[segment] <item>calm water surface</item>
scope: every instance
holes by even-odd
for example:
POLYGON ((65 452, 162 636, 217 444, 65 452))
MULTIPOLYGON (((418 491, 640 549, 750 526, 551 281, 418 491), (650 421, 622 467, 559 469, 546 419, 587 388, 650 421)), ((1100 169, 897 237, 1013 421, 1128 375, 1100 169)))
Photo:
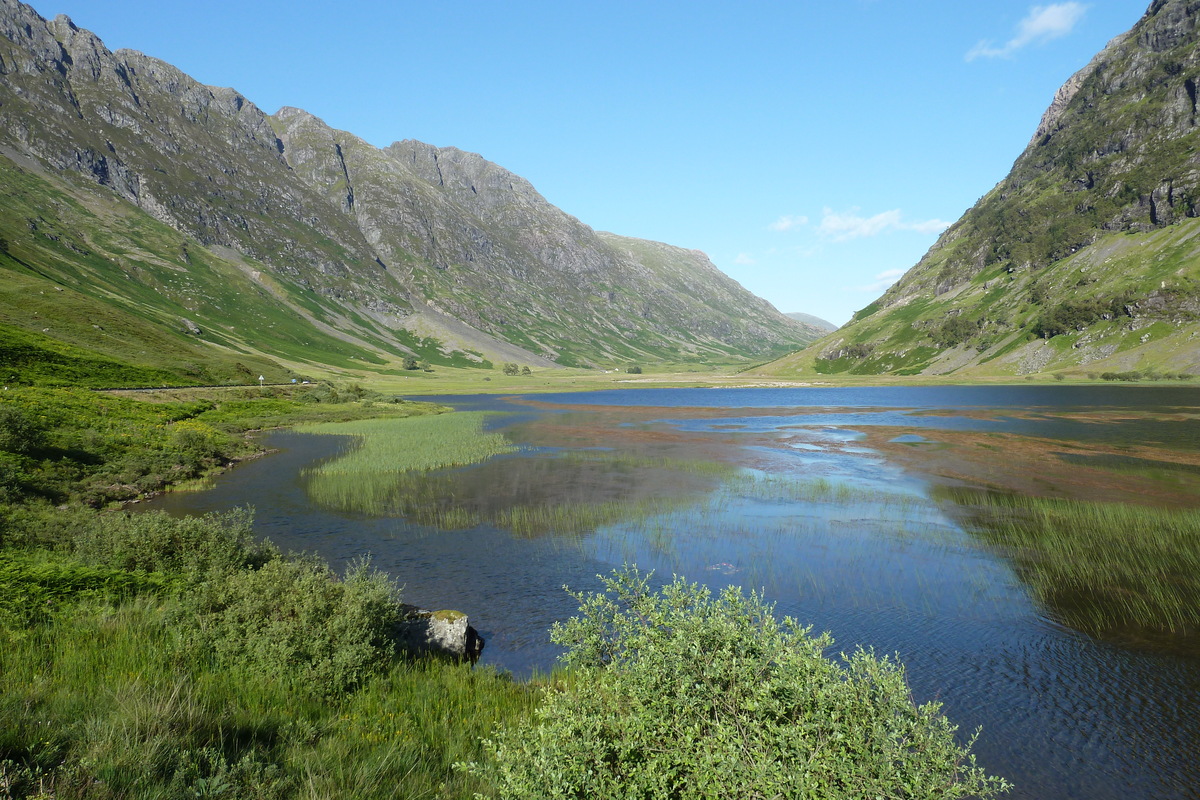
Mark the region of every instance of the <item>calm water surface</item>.
MULTIPOLYGON (((523 676, 551 666, 557 654, 545 631, 576 609, 562 588, 596 589, 596 576, 628 561, 657 571, 665 581, 674 572, 717 588, 731 583, 763 590, 778 610, 834 634, 839 649, 865 646, 901 657, 916 701, 939 700, 964 734, 983 726, 975 750, 982 766, 1013 781, 1017 798, 1200 798, 1200 656, 1186 648, 1138 647, 1107 642, 1070 629, 1034 602, 1009 560, 964 531, 933 493, 929 478, 863 442, 870 432, 898 428, 898 440, 922 447, 951 432, 1028 437, 1078 445, 1144 448, 1114 457, 1122 463, 1145 461, 1144 447, 1160 448, 1165 463, 1187 477, 1200 459, 1200 391, 1165 387, 916 387, 864 389, 650 389, 506 398, 474 397, 436 398, 459 408, 504 411, 491 422, 524 448, 520 453, 448 476, 465 502, 480 506, 579 503, 625 495, 669 497, 669 507, 637 511, 590 530, 511 532, 487 523, 467 530, 441 530, 400 519, 322 510, 308 501, 299 470, 345 449, 345 440, 284 432, 270 434, 266 442, 281 451, 223 475, 209 492, 163 496, 154 506, 190 514, 252 504, 260 533, 287 549, 316 551, 338 566, 365 554, 404 585, 405 599, 428 607, 463 609, 488 641, 484 660, 523 676), (723 463, 724 471, 668 475, 669 465, 684 459, 723 463), (614 455, 606 468, 565 458, 570 452, 614 455)), ((1001 439, 997 459, 1015 439, 1001 439)))

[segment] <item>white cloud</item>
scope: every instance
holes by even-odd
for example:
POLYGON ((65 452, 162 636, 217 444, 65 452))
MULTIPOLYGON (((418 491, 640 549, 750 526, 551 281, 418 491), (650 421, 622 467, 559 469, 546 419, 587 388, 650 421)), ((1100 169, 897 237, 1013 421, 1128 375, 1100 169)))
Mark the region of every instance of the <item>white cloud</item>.
POLYGON ((807 225, 809 221, 808 216, 798 215, 784 215, 767 227, 773 231, 782 232, 807 225))
POLYGON ((896 282, 906 271, 902 269, 891 269, 880 273, 875 276, 872 283, 865 285, 853 287, 854 291, 877 293, 886 289, 896 282))
POLYGON ((863 217, 858 214, 859 209, 855 208, 843 213, 833 211, 829 208, 825 208, 818 229, 819 233, 839 241, 876 236, 889 229, 896 229, 900 223, 901 213, 899 209, 883 212, 870 217, 863 217))
POLYGON ((938 234, 950 227, 952 223, 937 219, 932 219, 926 221, 909 224, 905 226, 905 229, 927 234, 938 234))
POLYGON ((937 219, 914 222, 905 222, 900 208, 887 211, 869 217, 862 217, 857 207, 845 212, 835 212, 829 208, 824 209, 821 221, 818 226, 818 231, 821 235, 837 241, 847 241, 851 239, 873 237, 891 231, 904 230, 927 234, 941 232, 951 224, 937 219))
POLYGON ((1068 35, 1086 12, 1086 6, 1078 2, 1067 2, 1043 6, 1034 6, 1019 24, 1015 35, 1003 45, 996 47, 988 40, 981 41, 965 55, 965 60, 969 62, 981 57, 991 58, 1005 57, 1030 44, 1047 42, 1068 35))
POLYGON ((734 263, 740 265, 747 265, 747 266, 756 264, 757 262, 752 256, 746 253, 738 253, 734 259, 734 263))

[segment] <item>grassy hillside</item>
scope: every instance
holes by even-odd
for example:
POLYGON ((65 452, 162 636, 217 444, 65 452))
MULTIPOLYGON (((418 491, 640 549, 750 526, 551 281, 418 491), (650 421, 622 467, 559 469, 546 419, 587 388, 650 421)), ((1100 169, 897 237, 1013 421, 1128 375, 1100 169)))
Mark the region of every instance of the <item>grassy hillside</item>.
POLYGON ((1200 220, 1188 220, 1153 232, 1110 234, 1074 254, 1040 270, 1014 270, 998 265, 980 272, 950 291, 930 297, 917 294, 887 309, 874 304, 858 312, 853 323, 828 336, 810 348, 761 368, 757 373, 783 376, 905 374, 952 375, 957 378, 1063 371, 1076 374, 1137 370, 1200 373, 1200 220))
POLYGON ((857 313, 850 323, 803 352, 762 370, 773 375, 838 374, 1019 375, 1056 370, 1083 372, 1146 370, 1200 372, 1200 246, 1197 242, 1200 189, 1200 146, 1196 87, 1200 77, 1200 8, 1180 0, 1156 1, 1130 32, 1118 38, 1062 87, 1010 174, 951 227, 919 262, 879 299, 857 313))

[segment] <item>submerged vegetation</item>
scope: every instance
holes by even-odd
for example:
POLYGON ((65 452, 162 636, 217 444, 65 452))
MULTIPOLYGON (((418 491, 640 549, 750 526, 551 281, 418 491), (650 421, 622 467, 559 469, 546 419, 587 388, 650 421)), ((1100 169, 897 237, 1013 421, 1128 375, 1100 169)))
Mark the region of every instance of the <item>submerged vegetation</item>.
POLYGON ((1020 576, 1051 613, 1067 625, 1092 634, 1139 638, 1172 639, 1177 643, 1195 640, 1200 631, 1200 509, 1175 509, 953 490, 943 494, 966 519, 967 527, 1012 560, 1020 576))
POLYGON ((401 517, 445 530, 463 529, 484 524, 497 525, 525 537, 580 534, 616 522, 644 519, 678 509, 698 487, 711 487, 712 479, 732 474, 732 467, 712 462, 640 457, 613 451, 543 452, 515 462, 482 464, 497 456, 517 452, 503 434, 485 431, 486 412, 458 412, 431 417, 308 426, 301 429, 307 432, 358 436, 360 441, 349 452, 302 472, 306 491, 314 502, 334 510, 401 517), (584 474, 612 484, 611 499, 600 499, 592 481, 577 479, 584 474), (667 494, 641 494, 638 485, 671 486, 667 494), (591 486, 586 497, 572 497, 569 487, 591 486), (447 467, 482 465, 468 471, 448 471, 447 467))

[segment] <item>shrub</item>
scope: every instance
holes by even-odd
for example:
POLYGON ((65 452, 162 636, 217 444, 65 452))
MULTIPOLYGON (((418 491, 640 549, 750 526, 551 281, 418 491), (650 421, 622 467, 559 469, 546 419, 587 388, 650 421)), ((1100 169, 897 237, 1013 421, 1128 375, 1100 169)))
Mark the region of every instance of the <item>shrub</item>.
POLYGON ((960 315, 949 318, 931 332, 931 336, 937 344, 943 347, 953 347, 963 343, 979 333, 981 326, 981 321, 972 321, 960 315))
POLYGON ((714 599, 706 588, 677 579, 659 593, 649 591, 649 577, 627 568, 604 580, 605 593, 579 594, 580 615, 553 629, 552 640, 569 648, 564 660, 573 669, 563 687, 547 690, 534 724, 502 728, 484 746, 491 760, 463 766, 494 781, 500 796, 513 798, 870 797, 950 798, 994 795, 1009 788, 1003 779, 987 776, 954 738, 955 728, 932 702, 918 707, 911 701, 901 665, 861 649, 837 663, 821 655, 833 643, 828 635, 813 637, 793 619, 776 620, 760 596, 730 587, 714 599))
POLYGON ((628 374, 642 374, 642 369, 639 365, 635 365, 627 367, 626 372, 628 374))
POLYGON ((243 508, 225 513, 195 517, 173 518, 162 512, 100 514, 79 529, 74 539, 74 550, 85 562, 131 571, 191 573, 200 576, 248 566, 257 567, 279 556, 273 545, 254 542, 252 536, 252 512, 243 508))
POLYGON ((1141 372, 1137 371, 1114 372, 1109 372, 1101 373, 1100 378, 1106 381, 1116 381, 1133 382, 1140 381, 1143 377, 1141 372))
POLYGON ((11 454, 0 452, 0 503, 12 503, 18 501, 26 492, 26 487, 30 479, 25 466, 24 460, 11 454))
POLYGON ((46 432, 44 427, 31 419, 25 411, 12 405, 0 405, 0 450, 20 455, 28 455, 46 446, 46 432))
POLYGON ((386 576, 362 563, 352 566, 343 580, 338 580, 326 564, 314 558, 274 559, 257 570, 242 570, 203 585, 189 599, 186 617, 193 620, 192 644, 198 654, 211 653, 218 662, 243 665, 254 671, 321 694, 334 695, 358 685, 367 675, 388 663, 395 654, 394 629, 401 616, 397 590, 386 576))

